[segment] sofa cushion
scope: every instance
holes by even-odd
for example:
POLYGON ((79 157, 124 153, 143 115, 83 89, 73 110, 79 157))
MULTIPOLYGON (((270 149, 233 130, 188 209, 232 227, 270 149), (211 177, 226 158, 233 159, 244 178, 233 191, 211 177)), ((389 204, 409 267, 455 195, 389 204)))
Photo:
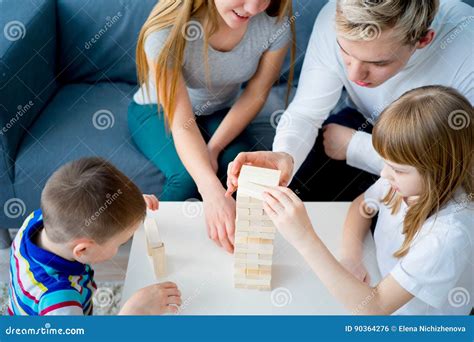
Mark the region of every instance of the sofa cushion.
POLYGON ((142 155, 133 144, 129 133, 127 121, 127 108, 135 87, 122 83, 99 83, 95 85, 79 84, 65 86, 57 94, 35 123, 29 128, 29 132, 25 137, 18 154, 15 172, 15 188, 16 196, 24 201, 28 212, 38 207, 40 198, 40 193, 49 176, 58 168, 66 162, 86 156, 101 156, 108 160, 120 169, 137 184, 142 191, 149 193, 160 194, 163 177, 159 170, 142 155))
POLYGON ((155 0, 86 0, 82 1, 72 0, 58 0, 57 5, 58 26, 59 58, 58 74, 62 82, 87 82, 104 81, 136 83, 135 50, 138 34, 143 24, 156 2, 155 0))
MULTIPOLYGON (((135 51, 138 34, 156 1, 152 0, 86 0, 82 1, 72 0, 57 0, 58 23, 59 55, 59 66, 58 71, 60 78, 63 82, 81 82, 114 81, 136 83, 135 51)), ((304 53, 317 15, 320 9, 327 1, 323 0, 293 0, 297 34, 297 43, 296 76, 298 76, 302 65, 304 53)), ((282 79, 286 80, 291 60, 287 57, 283 71, 282 79)))
MULTIPOLYGON (((294 84, 297 85, 308 43, 318 14, 321 9, 328 1, 326 0, 293 0, 293 15, 292 19, 295 23, 296 33, 296 45, 295 70, 295 75, 294 84)), ((290 54, 288 52, 282 70, 282 74, 280 79, 282 83, 287 81, 291 64, 290 54)))

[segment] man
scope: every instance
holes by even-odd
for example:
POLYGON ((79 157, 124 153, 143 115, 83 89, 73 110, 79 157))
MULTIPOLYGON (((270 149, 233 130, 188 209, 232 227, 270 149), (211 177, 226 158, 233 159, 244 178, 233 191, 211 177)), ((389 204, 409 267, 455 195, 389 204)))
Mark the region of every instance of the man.
POLYGON ((474 99, 474 71, 473 52, 474 30, 474 11, 472 7, 459 1, 449 0, 363 0, 340 0, 329 2, 318 15, 308 47, 296 95, 280 121, 273 145, 273 152, 260 152, 242 153, 228 166, 228 195, 236 190, 238 174, 243 163, 251 163, 256 166, 275 168, 282 170, 281 186, 290 184, 304 200, 352 200, 368 188, 378 176, 382 167, 382 160, 373 148, 370 134, 373 123, 386 106, 407 91, 424 85, 439 84, 455 88, 473 103, 474 99), (340 99, 344 86, 354 109, 348 108, 335 115, 328 116, 340 99))

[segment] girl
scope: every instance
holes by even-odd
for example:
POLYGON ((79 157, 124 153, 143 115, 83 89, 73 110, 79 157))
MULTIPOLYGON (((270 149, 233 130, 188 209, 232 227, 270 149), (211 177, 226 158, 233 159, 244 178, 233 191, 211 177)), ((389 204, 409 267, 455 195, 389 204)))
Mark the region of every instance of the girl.
POLYGON ((385 162, 382 177, 370 188, 352 203, 345 222, 341 264, 334 258, 314 231, 303 204, 291 190, 282 187, 272 188, 265 194, 264 209, 282 234, 302 255, 320 279, 328 288, 348 309, 361 314, 445 314, 469 314, 472 304, 473 268, 472 263, 474 215, 472 204, 473 190, 473 170, 472 153, 474 149, 474 110, 468 100, 451 88, 436 86, 426 86, 408 92, 385 109, 375 127, 373 134, 373 145, 385 162), (376 246, 377 262, 383 278, 377 285, 371 286, 362 263, 362 242, 370 227, 371 218, 375 215, 374 209, 378 210, 378 218, 374 237, 376 246))
MULTIPOLYGON (((137 147, 165 174, 165 184, 160 200, 179 201, 202 196, 209 236, 219 245, 231 252, 235 217, 235 200, 224 197, 225 189, 216 173, 220 169, 225 174, 227 164, 240 152, 251 148, 249 139, 243 134, 246 127, 256 116, 264 105, 271 88, 278 78, 294 29, 294 20, 289 19, 292 9, 290 0, 164 0, 158 2, 141 30, 137 47, 137 65, 139 82, 142 86, 129 107, 129 128, 137 147), (241 85, 248 82, 240 96, 241 85)), ((290 71, 289 90, 291 85, 292 71, 290 71)))

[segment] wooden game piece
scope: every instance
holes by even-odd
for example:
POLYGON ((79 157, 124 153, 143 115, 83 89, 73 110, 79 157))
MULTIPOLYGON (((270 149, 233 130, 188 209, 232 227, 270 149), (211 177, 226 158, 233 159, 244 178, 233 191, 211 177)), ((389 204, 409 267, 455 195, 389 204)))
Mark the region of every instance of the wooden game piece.
POLYGON ((234 287, 239 288, 266 290, 271 289, 271 270, 273 250, 273 240, 275 237, 275 228, 272 222, 263 210, 263 200, 262 195, 268 186, 278 186, 281 171, 255 167, 244 165, 241 170, 238 183, 236 210, 237 215, 236 222, 234 260, 234 287))
POLYGON ((158 278, 164 276, 166 272, 166 261, 165 248, 164 244, 161 240, 159 233, 158 227, 155 221, 152 217, 148 216, 145 218, 144 225, 145 233, 146 237, 147 249, 148 254, 151 258, 153 269, 156 277, 158 278))

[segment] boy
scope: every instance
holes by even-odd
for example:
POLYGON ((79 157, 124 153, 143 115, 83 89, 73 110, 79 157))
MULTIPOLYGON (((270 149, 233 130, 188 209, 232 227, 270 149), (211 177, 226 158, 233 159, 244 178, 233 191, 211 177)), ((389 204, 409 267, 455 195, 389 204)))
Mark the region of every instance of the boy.
MULTIPOLYGON (((8 309, 9 315, 92 315, 93 309, 92 298, 97 287, 93 278, 94 272, 90 265, 111 259, 117 253, 118 247, 129 240, 145 218, 147 205, 152 210, 158 209, 158 201, 155 196, 142 195, 136 185, 114 166, 102 159, 93 157, 82 159, 68 163, 56 171, 47 182, 41 196, 41 209, 34 212, 25 220, 12 245, 10 271, 9 304, 8 309)), ((167 282, 149 286, 138 291, 125 304, 119 313, 128 315, 174 313, 178 311, 176 305, 181 305, 180 291, 174 283, 167 282)))

